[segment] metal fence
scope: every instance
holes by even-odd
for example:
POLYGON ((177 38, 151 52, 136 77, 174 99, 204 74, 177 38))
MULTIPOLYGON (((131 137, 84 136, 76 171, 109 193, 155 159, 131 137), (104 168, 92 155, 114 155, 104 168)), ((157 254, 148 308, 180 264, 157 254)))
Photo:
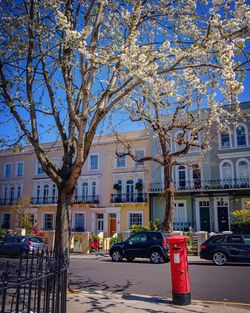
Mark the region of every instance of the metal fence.
POLYGON ((63 255, 53 252, 47 252, 38 254, 32 254, 25 258, 21 257, 19 259, 13 258, 7 260, 5 259, 0 259, 0 313, 66 313, 67 276, 68 268, 68 262, 67 255, 63 255))

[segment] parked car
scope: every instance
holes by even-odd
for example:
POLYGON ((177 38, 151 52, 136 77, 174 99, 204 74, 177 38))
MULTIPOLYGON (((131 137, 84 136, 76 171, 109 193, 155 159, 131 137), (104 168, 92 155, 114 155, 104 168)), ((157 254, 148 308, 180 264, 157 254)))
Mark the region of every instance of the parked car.
POLYGON ((10 237, 6 237, 4 241, 0 242, 0 255, 19 255, 26 256, 31 253, 41 251, 46 249, 45 245, 42 239, 42 238, 37 237, 33 236, 8 236, 10 237))
POLYGON ((228 234, 226 235, 218 235, 212 236, 201 245, 200 258, 203 259, 212 260, 215 264, 220 266, 224 265, 228 262, 250 262, 250 234, 228 234))
POLYGON ((122 261, 123 257, 124 258, 131 262, 136 258, 150 258, 151 262, 156 264, 162 261, 169 262, 168 251, 168 247, 165 236, 163 233, 156 231, 144 231, 133 234, 125 241, 116 243, 111 246, 109 253, 113 261, 116 262, 122 261))

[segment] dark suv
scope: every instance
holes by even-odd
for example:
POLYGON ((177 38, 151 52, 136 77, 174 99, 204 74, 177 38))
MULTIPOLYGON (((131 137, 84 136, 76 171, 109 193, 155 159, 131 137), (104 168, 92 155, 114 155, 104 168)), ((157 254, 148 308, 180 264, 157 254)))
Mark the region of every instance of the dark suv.
POLYGON ((39 251, 45 250, 45 245, 42 239, 38 237, 32 236, 8 236, 4 241, 0 242, 0 255, 21 255, 26 256, 31 253, 39 251))
POLYGON ((134 234, 125 241, 113 244, 110 249, 109 253, 113 261, 116 262, 122 261, 123 258, 125 258, 129 261, 133 261, 136 258, 150 258, 151 262, 156 264, 161 262, 162 260, 165 262, 169 261, 168 252, 168 247, 165 236, 163 233, 156 231, 143 231, 134 234))
POLYGON ((220 235, 212 236, 201 245, 200 258, 203 259, 212 260, 217 265, 223 265, 229 262, 250 262, 250 234, 243 235, 239 234, 232 234, 224 235, 220 235))

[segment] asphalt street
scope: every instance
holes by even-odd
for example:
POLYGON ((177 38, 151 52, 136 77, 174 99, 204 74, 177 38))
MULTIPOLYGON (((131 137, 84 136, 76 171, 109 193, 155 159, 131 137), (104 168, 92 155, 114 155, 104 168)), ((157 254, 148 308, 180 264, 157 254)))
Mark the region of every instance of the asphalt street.
MULTIPOLYGON (((94 290, 102 290, 119 293, 126 294, 126 293, 171 298, 171 287, 170 264, 166 263, 155 265, 146 260, 142 260, 138 259, 131 263, 124 261, 120 263, 113 263, 109 257, 94 259, 71 259, 70 268, 70 281, 73 288, 78 288, 89 291, 94 290)), ((250 304, 250 264, 232 264, 221 267, 216 266, 211 263, 203 263, 193 262, 189 264, 189 271, 191 286, 192 300, 221 301, 238 302, 250 304)))

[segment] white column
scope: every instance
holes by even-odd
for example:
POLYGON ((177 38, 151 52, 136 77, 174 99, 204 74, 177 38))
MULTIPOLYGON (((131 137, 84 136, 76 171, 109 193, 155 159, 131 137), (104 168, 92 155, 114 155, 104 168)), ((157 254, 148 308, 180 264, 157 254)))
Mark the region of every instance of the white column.
POLYGON ((96 216, 95 212, 92 212, 91 215, 91 232, 94 233, 96 232, 96 226, 95 228, 96 222, 96 216))
POLYGON ((117 218, 117 233, 120 233, 121 229, 120 222, 121 216, 120 212, 116 214, 117 218))
POLYGON ((108 231, 108 213, 104 213, 104 227, 103 232, 107 233, 108 231))

